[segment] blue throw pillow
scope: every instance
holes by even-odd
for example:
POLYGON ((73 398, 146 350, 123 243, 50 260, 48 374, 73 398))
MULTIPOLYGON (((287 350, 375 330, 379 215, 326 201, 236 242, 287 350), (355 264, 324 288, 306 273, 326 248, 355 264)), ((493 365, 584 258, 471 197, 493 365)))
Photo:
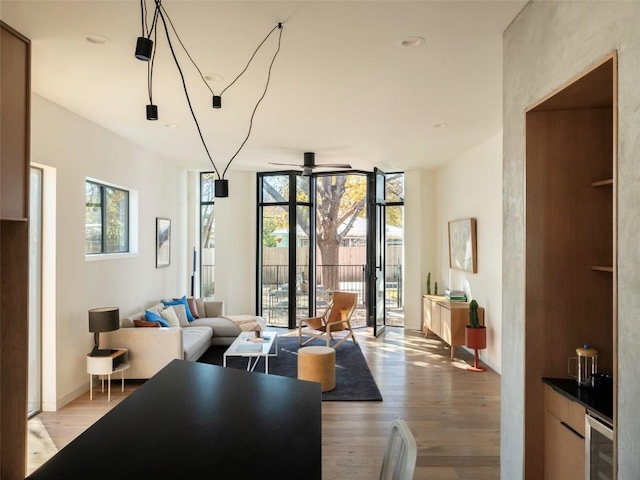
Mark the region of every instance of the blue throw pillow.
POLYGON ((162 301, 162 302, 165 306, 184 305, 188 321, 191 322, 195 320, 195 319, 191 312, 185 295, 179 299, 172 301, 162 301))
POLYGON ((153 311, 149 310, 145 310, 145 317, 147 321, 159 322, 162 327, 170 327, 169 323, 157 313, 153 311))

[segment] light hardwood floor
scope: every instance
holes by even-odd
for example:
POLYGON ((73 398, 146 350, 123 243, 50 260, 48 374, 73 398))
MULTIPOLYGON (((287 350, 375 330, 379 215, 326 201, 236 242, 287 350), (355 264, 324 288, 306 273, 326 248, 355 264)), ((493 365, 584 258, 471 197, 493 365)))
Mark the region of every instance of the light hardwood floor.
MULTIPOLYGON (((358 340, 383 397, 383 402, 323 402, 323 479, 371 480, 378 477, 384 447, 392 419, 400 417, 407 421, 416 439, 418 450, 417 464, 414 479, 459 480, 478 480, 499 479, 500 449, 500 377, 493 371, 478 373, 466 371, 466 365, 472 363, 472 356, 461 348, 456 349, 456 360, 449 362, 449 347, 445 346, 435 337, 424 338, 421 332, 389 327, 385 335, 377 339, 372 338, 363 331, 358 332, 358 340)), ((39 416, 58 448, 62 448, 138 387, 140 382, 127 381, 123 397, 118 380, 112 384, 112 401, 107 404, 106 395, 96 394, 90 403, 88 392, 57 412, 43 412, 39 416)))

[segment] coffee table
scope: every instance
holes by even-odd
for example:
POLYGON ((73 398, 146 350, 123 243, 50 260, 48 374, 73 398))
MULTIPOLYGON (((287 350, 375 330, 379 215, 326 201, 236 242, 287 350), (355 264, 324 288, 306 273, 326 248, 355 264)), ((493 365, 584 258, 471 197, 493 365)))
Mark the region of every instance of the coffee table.
POLYGON ((242 332, 223 354, 223 366, 226 367, 227 357, 248 357, 247 370, 253 372, 260 358, 265 358, 265 373, 268 375, 269 357, 277 356, 278 346, 278 340, 277 333, 272 331, 266 331, 262 333, 262 341, 258 342, 250 341, 256 338, 254 332, 242 332), (275 342, 275 353, 269 353, 275 342))

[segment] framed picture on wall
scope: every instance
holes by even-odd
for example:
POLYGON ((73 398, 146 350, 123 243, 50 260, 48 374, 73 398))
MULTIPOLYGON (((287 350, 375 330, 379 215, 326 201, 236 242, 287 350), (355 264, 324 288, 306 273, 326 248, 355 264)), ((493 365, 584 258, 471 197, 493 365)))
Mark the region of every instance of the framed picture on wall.
POLYGON ((156 217, 156 268, 170 266, 170 253, 171 231, 171 219, 156 217))
POLYGON ((450 268, 469 272, 473 273, 477 273, 477 256, 476 233, 476 218, 470 218, 458 220, 448 222, 449 252, 450 268))

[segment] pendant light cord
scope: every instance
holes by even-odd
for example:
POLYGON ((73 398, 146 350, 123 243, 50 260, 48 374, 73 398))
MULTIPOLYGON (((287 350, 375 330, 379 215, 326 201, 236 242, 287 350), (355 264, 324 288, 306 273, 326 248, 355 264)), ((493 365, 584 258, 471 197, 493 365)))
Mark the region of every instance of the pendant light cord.
MULTIPOLYGON (((272 68, 281 47, 281 41, 283 30, 282 24, 280 23, 268 34, 267 39, 276 28, 280 29, 277 48, 275 53, 269 66, 266 83, 262 94, 254 108, 250 119, 248 132, 244 140, 238 149, 228 162, 223 172, 222 178, 223 178, 232 162, 242 149, 248 140, 252 130, 252 127, 255 114, 260 104, 266 95, 270 81, 272 68)), ((264 40, 260 45, 261 46, 264 40)))
POLYGON ((188 92, 185 79, 181 68, 173 47, 166 22, 160 6, 160 0, 156 0, 157 10, 162 21, 169 46, 175 64, 179 72, 181 78, 186 99, 193 119, 205 151, 213 167, 218 178, 221 178, 217 168, 212 158, 203 136, 200 126, 192 106, 188 92))
MULTIPOLYGON (((156 50, 154 47, 151 59, 148 63, 148 85, 149 103, 153 105, 152 94, 152 90, 153 70, 155 59, 156 50)), ((157 29, 154 29, 154 44, 157 45, 157 29)))
POLYGON ((182 47, 185 53, 191 62, 198 72, 202 80, 209 90, 213 96, 214 93, 210 86, 204 77, 200 69, 197 65, 184 45, 174 26, 170 17, 164 8, 160 3, 159 5, 164 15, 168 21, 178 41, 182 47))
MULTIPOLYGON (((238 75, 227 87, 222 90, 220 97, 228 89, 245 73, 249 66, 251 62, 259 50, 266 41, 276 29, 280 28, 280 37, 282 33, 282 24, 278 23, 267 35, 263 40, 258 46, 253 53, 244 69, 238 75)), ((278 48, 279 50, 279 45, 278 48)))
MULTIPOLYGON (((155 4, 154 14, 150 30, 146 22, 147 12, 145 6, 145 0, 141 0, 142 30, 143 35, 150 39, 151 35, 154 34, 154 42, 157 46, 157 25, 159 17, 162 22, 169 47, 175 64, 178 70, 189 109, 205 151, 218 179, 223 179, 230 165, 240 152, 247 142, 251 134, 255 115, 260 104, 265 97, 270 83, 272 69, 281 47, 283 26, 280 21, 266 36, 254 51, 245 67, 229 85, 221 91, 221 95, 231 87, 247 70, 259 50, 276 29, 280 29, 277 47, 270 64, 264 89, 253 110, 250 118, 248 132, 239 147, 230 159, 221 176, 209 151, 196 115, 191 102, 184 75, 171 41, 167 19, 175 36, 189 59, 198 72, 202 80, 213 96, 213 91, 204 77, 201 71, 189 53, 179 36, 173 23, 160 0, 154 0, 155 4)), ((152 89, 153 71, 156 49, 154 47, 151 60, 148 65, 148 91, 150 104, 153 104, 152 97, 152 89)))

